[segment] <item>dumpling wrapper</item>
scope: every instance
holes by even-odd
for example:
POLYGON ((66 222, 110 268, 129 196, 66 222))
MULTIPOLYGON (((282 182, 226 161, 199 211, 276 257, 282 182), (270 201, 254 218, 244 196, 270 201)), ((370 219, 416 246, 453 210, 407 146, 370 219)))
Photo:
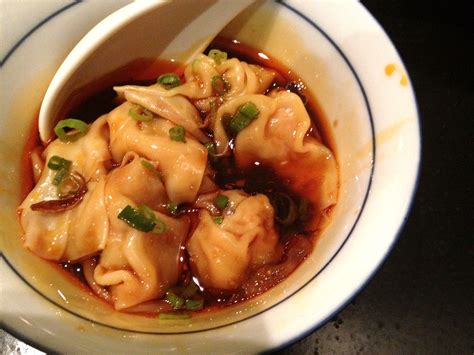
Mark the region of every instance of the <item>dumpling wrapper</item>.
POLYGON ((184 84, 168 90, 157 83, 147 87, 132 85, 113 87, 117 92, 131 102, 141 105, 176 124, 182 125, 192 134, 203 143, 209 140, 199 130, 201 121, 198 113, 192 104, 188 102, 190 107, 186 107, 185 120, 174 114, 173 109, 168 109, 171 105, 183 107, 180 112, 184 112, 184 102, 172 103, 171 97, 181 98, 185 97, 194 100, 197 107, 206 112, 210 111, 210 102, 219 97, 225 101, 229 101, 238 96, 249 94, 263 94, 275 78, 275 72, 257 65, 249 64, 236 58, 225 60, 218 64, 213 59, 201 53, 184 69, 184 84), (228 85, 228 91, 223 95, 215 91, 212 85, 212 79, 220 75, 228 85))
POLYGON ((136 154, 128 154, 124 160, 122 166, 112 171, 108 176, 105 188, 106 203, 108 215, 110 222, 110 230, 105 248, 102 253, 98 264, 94 271, 94 279, 100 285, 109 287, 115 309, 120 310, 133 306, 146 301, 162 297, 168 288, 177 282, 180 272, 180 263, 179 258, 182 245, 187 235, 189 227, 189 217, 173 218, 156 211, 157 206, 167 201, 165 189, 158 176, 144 167, 136 154), (134 206, 147 205, 154 210, 155 217, 166 224, 166 230, 160 235, 142 232, 131 227, 116 216, 128 205, 134 206))
POLYGON ((222 193, 229 198, 229 203, 232 207, 234 213, 225 216, 221 224, 217 224, 207 210, 200 210, 199 215, 199 223, 188 242, 187 247, 193 270, 198 277, 200 283, 208 287, 225 290, 233 290, 239 287, 248 277, 248 272, 266 264, 278 261, 281 253, 277 234, 274 227, 274 211, 267 197, 263 195, 248 196, 237 190, 230 190, 222 193))
POLYGON ((169 129, 176 126, 164 119, 156 118, 152 122, 140 123, 130 117, 128 113, 133 104, 125 102, 107 115, 110 131, 110 147, 114 161, 121 161, 127 152, 133 151, 142 156, 159 164, 167 194, 170 200, 178 204, 186 202, 193 202, 199 190, 207 166, 207 149, 190 135, 186 135, 186 142, 173 141, 169 134, 169 129))
POLYGON ((214 135, 218 153, 224 153, 228 147, 229 141, 222 122, 222 117, 227 114, 234 115, 240 106, 250 101, 256 105, 260 114, 248 126, 238 133, 235 139, 234 157, 237 165, 242 168, 247 168, 257 161, 274 169, 277 174, 288 181, 288 185, 296 192, 310 200, 317 211, 321 211, 335 204, 337 200, 338 180, 337 163, 331 151, 320 142, 307 134, 311 124, 310 118, 299 96, 291 92, 281 91, 269 97, 262 95, 244 95, 226 103, 219 108, 214 125, 214 135))
POLYGON ((101 117, 91 125, 88 134, 73 142, 61 142, 58 138, 50 144, 43 153, 47 163, 54 154, 73 162, 71 169, 76 171, 84 177, 87 183, 88 191, 81 202, 72 209, 61 212, 49 213, 31 210, 31 205, 42 201, 58 199, 56 186, 51 183, 57 171, 49 169, 46 165, 38 182, 19 207, 21 225, 24 232, 24 245, 33 252, 45 259, 57 261, 76 261, 94 254, 104 248, 109 226, 105 209, 104 192, 106 165, 111 158, 108 148, 108 131, 106 125, 105 117, 101 117))

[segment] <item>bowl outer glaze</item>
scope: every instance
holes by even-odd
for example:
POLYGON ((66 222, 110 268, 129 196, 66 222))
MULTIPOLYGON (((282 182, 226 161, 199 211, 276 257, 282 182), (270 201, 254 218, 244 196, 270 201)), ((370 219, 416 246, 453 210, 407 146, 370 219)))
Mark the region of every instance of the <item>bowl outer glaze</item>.
MULTIPOLYGON (((219 329, 183 335, 153 335, 111 329, 77 317, 51 303, 28 286, 12 271, 5 257, 0 261, 2 298, 1 303, 1 318, 7 330, 42 348, 64 352, 73 351, 101 352, 105 350, 120 353, 154 349, 184 352, 229 351, 255 352, 284 345, 322 324, 353 297, 367 281, 383 260, 392 246, 406 216, 414 191, 420 156, 419 129, 415 102, 411 85, 401 85, 400 81, 406 73, 398 54, 382 30, 366 10, 357 2, 295 2, 284 2, 295 13, 305 14, 299 20, 316 23, 334 41, 350 62, 365 91, 374 122, 376 149, 374 170, 367 201, 356 226, 338 254, 320 274, 291 297, 259 315, 219 329), (397 69, 391 76, 387 76, 386 67, 393 63, 397 69)), ((40 28, 8 56, 2 46, 2 102, 6 103, 21 89, 28 77, 42 76, 43 89, 67 51, 94 22, 114 9, 96 2, 87 5, 81 4, 59 15, 40 28), (14 72, 24 68, 25 56, 33 51, 38 54, 38 63, 45 63, 25 70, 25 80, 12 83, 7 80, 14 72), (63 31, 46 54, 40 41, 74 19, 78 25, 74 31, 63 31)), ((0 124, 2 143, 10 128, 4 120, 0 124)), ((27 99, 39 103, 42 93, 39 89, 27 99)), ((2 199, 10 197, 2 190, 2 199)), ((2 145, 2 158, 7 152, 2 145)), ((1 224, 8 223, 3 218, 1 224)))

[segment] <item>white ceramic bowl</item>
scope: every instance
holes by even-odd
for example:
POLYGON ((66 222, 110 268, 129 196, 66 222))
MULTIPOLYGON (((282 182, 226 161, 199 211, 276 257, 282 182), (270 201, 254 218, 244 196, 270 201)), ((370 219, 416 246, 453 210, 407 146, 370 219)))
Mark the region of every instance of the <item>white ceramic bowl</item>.
POLYGON ((223 34, 255 47, 281 61, 300 76, 309 87, 332 128, 340 170, 340 196, 333 215, 333 222, 319 239, 311 256, 286 280, 265 294, 245 304, 185 322, 161 323, 157 320, 114 312, 66 280, 48 263, 36 257, 22 247, 15 210, 20 201, 19 168, 26 135, 37 113, 47 85, 67 53, 92 26, 111 12, 124 5, 127 1, 74 3, 9 2, 2 4, 1 76, 0 161, 0 228, 2 257, 0 261, 1 309, 0 318, 7 330, 42 349, 65 352, 97 352, 132 353, 141 351, 218 352, 255 352, 283 346, 321 325, 338 311, 364 286, 389 252, 406 217, 415 189, 420 156, 420 139, 416 103, 406 71, 395 49, 379 25, 357 1, 291 1, 259 3, 242 14, 225 29, 223 34))

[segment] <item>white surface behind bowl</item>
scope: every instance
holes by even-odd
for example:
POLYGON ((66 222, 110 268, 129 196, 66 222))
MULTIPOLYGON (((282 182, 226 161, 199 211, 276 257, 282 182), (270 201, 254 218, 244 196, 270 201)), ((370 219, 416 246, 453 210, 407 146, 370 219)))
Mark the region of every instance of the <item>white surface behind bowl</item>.
MULTIPOLYGON (((284 62, 300 76, 312 90, 327 119, 337 123, 333 131, 341 172, 341 197, 334 216, 334 222, 317 243, 314 253, 291 277, 259 300, 260 304, 241 308, 232 320, 247 319, 215 329, 179 335, 158 335, 120 330, 97 324, 76 316, 66 309, 71 309, 87 318, 94 318, 94 306, 89 310, 74 310, 74 303, 82 300, 66 297, 41 279, 49 266, 22 249, 18 239, 18 228, 14 210, 18 202, 18 167, 24 139, 48 82, 61 60, 88 28, 112 10, 118 3, 98 2, 76 4, 35 30, 1 65, 1 104, 3 116, 0 120, 1 182, 0 230, 2 237, 1 318, 8 329, 43 347, 58 351, 94 351, 133 352, 152 349, 203 352, 210 351, 257 351, 283 345, 325 321, 360 289, 387 254, 405 217, 414 189, 419 160, 419 134, 416 107, 410 85, 402 86, 398 75, 405 75, 403 64, 386 36, 369 14, 356 2, 304 2, 266 3, 264 7, 252 9, 240 18, 246 19, 245 27, 237 20, 226 29, 226 33, 258 48, 284 62), (391 77, 384 74, 387 64, 394 64, 398 70, 391 77), (53 301, 47 300, 18 277, 13 268, 34 287, 53 301), (248 318, 271 305, 270 309, 248 318)), ((21 24, 16 17, 6 17, 13 27, 6 42, 12 44, 12 33, 26 33, 34 19, 21 24)), ((117 320, 122 328, 153 330, 153 324, 129 325, 126 318, 117 320)), ((227 324, 230 319, 216 315, 211 326, 227 324)))

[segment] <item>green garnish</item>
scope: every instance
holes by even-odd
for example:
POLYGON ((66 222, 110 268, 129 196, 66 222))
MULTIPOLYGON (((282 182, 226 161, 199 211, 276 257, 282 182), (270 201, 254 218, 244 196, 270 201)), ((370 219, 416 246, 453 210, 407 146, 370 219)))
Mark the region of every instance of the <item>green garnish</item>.
POLYGON ((160 220, 156 219, 155 218, 155 223, 156 223, 155 227, 153 229, 153 233, 159 235, 166 231, 166 226, 164 222, 160 220))
POLYGON ((259 112, 258 108, 253 102, 249 101, 240 107, 236 114, 231 118, 229 125, 229 129, 235 134, 239 132, 250 124, 252 120, 258 116, 259 112))
POLYGON ((222 224, 224 217, 220 216, 215 216, 213 217, 212 217, 215 223, 219 225, 222 224))
POLYGON ((74 195, 82 186, 83 181, 80 180, 76 175, 72 174, 68 174, 68 172, 63 169, 59 171, 65 171, 66 173, 65 177, 63 178, 57 186, 57 193, 59 198, 65 198, 74 195))
POLYGON ((193 310, 191 311, 202 309, 204 304, 204 299, 187 299, 185 302, 185 303, 184 307, 189 310, 193 310))
POLYGON ((47 167, 53 170, 60 170, 62 169, 69 170, 70 167, 72 163, 70 160, 68 160, 56 155, 54 155, 49 159, 47 167))
POLYGON ((141 205, 137 207, 137 212, 140 213, 147 219, 154 221, 156 217, 155 216, 154 211, 149 207, 145 205, 141 205))
POLYGON ((156 175, 161 178, 162 176, 160 172, 158 170, 155 165, 153 165, 150 161, 143 159, 141 161, 142 166, 149 171, 155 175, 156 175))
POLYGON ((178 310, 184 308, 188 310, 198 310, 202 308, 204 304, 204 299, 200 296, 195 294, 199 291, 199 287, 193 282, 190 282, 185 288, 178 287, 171 289, 166 292, 165 300, 172 306, 174 310, 178 310))
POLYGON ((216 74, 211 80, 211 84, 213 88, 219 95, 223 96, 228 90, 228 83, 223 79, 224 78, 216 74))
POLYGON ((156 234, 160 234, 164 232, 167 226, 161 221, 157 219, 153 211, 147 206, 140 206, 136 209, 129 205, 127 205, 119 214, 117 217, 127 223, 131 227, 140 231, 147 232, 154 231, 152 232, 156 234))
POLYGON ((248 117, 253 119, 254 118, 259 114, 259 111, 257 107, 253 102, 250 101, 246 103, 239 108, 239 112, 248 117))
POLYGON ((177 126, 170 128, 169 131, 170 138, 175 141, 185 142, 185 128, 182 126, 177 126))
POLYGON ((208 142, 203 145, 207 148, 208 154, 212 159, 216 159, 216 153, 217 155, 216 149, 213 142, 208 142))
POLYGON ((218 195, 214 200, 213 202, 214 206, 221 210, 225 209, 227 207, 229 200, 227 196, 223 195, 218 195))
POLYGON ((59 170, 58 170, 53 179, 52 184, 56 186, 58 186, 62 183, 65 178, 69 173, 67 169, 63 168, 59 170))
POLYGON ((168 211, 170 214, 175 215, 178 213, 178 205, 174 202, 169 202, 166 207, 168 211))
POLYGON ((65 142, 70 141, 74 141, 78 139, 86 134, 89 128, 87 124, 80 120, 72 118, 68 118, 60 121, 55 125, 54 131, 57 136, 60 140, 65 142), (74 131, 67 132, 64 130, 67 128, 71 129, 74 131))
POLYGON ((49 160, 47 165, 51 170, 56 171, 56 173, 52 180, 52 184, 57 187, 57 196, 61 199, 74 195, 83 186, 83 181, 79 178, 76 172, 70 173, 70 169, 72 165, 72 161, 68 160, 54 154, 49 160))
POLYGON ((160 313, 158 318, 161 320, 177 320, 190 319, 191 317, 191 315, 186 313, 160 313))
POLYGON ((176 73, 165 73, 167 74, 160 75, 158 79, 157 78, 157 83, 158 83, 164 87, 169 90, 170 89, 178 86, 181 85, 181 81, 179 77, 176 73))
POLYGON ((152 121, 154 116, 152 112, 141 106, 135 104, 130 108, 128 113, 130 117, 137 121, 143 122, 147 122, 152 121))
POLYGON ((209 57, 213 59, 216 63, 216 64, 220 65, 223 61, 227 60, 228 56, 226 52, 221 51, 217 49, 211 49, 208 54, 209 57))
POLYGON ((185 300, 177 295, 171 291, 167 291, 166 294, 165 300, 172 305, 174 309, 179 309, 185 304, 185 300))

